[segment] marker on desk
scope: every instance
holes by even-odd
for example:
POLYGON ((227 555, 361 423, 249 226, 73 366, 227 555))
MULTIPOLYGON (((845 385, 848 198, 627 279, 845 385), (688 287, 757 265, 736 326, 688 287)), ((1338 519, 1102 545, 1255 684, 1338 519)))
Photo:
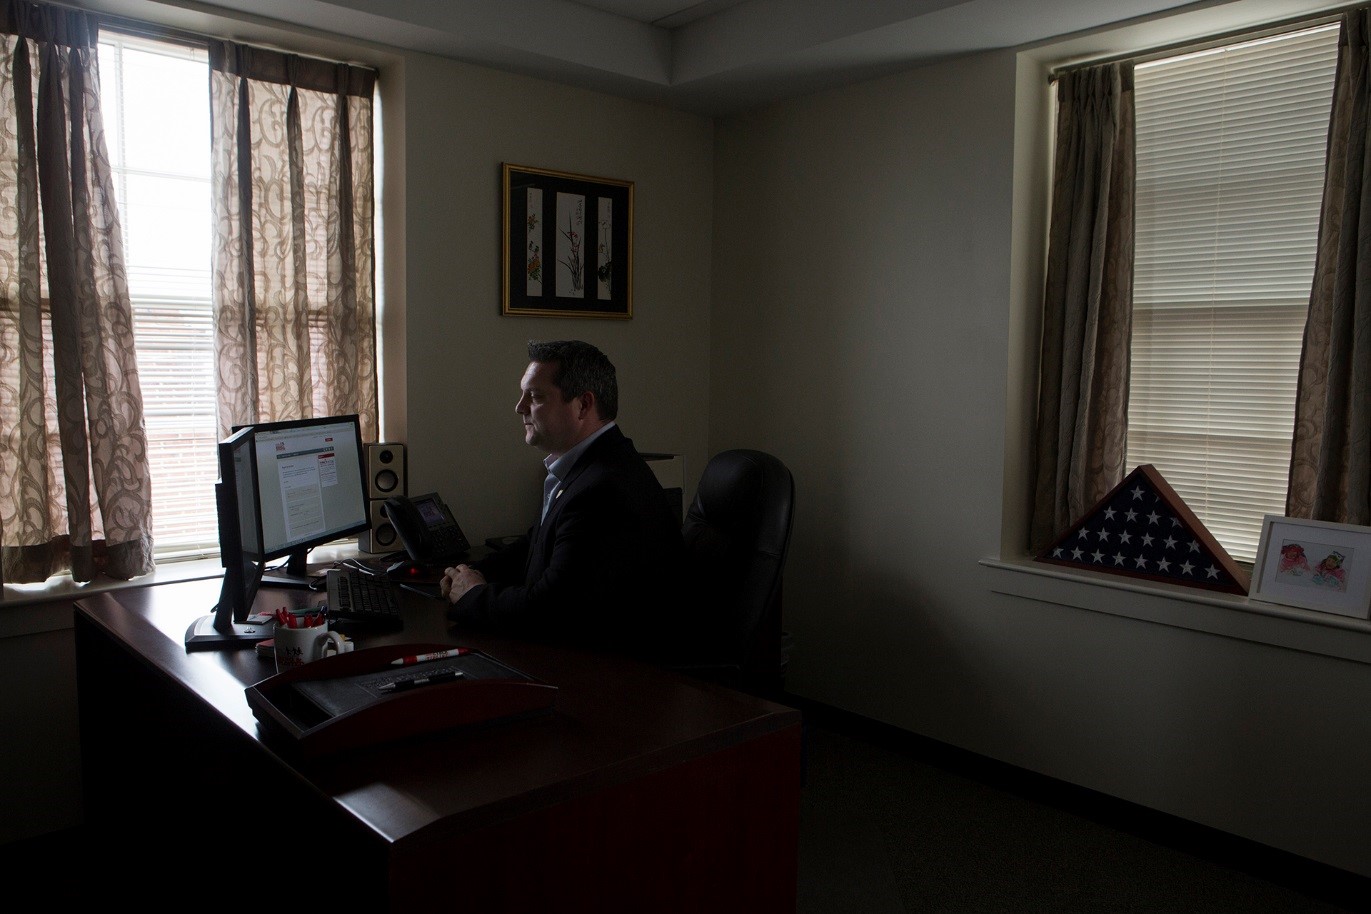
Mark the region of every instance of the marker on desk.
POLYGON ((382 692, 397 692, 432 684, 436 684, 460 678, 464 675, 461 671, 451 670, 429 676, 383 683, 377 689, 382 692))
POLYGON ((472 648, 459 647, 453 649, 430 653, 402 657, 391 661, 391 665, 403 666, 460 656, 471 652, 472 648))

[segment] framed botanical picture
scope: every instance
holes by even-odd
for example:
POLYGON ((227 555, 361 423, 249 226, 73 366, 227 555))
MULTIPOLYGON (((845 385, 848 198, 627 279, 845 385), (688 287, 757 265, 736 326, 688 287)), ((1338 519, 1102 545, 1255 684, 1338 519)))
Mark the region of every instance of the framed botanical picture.
POLYGON ((506 164, 502 166, 503 210, 502 315, 595 317, 627 319, 632 316, 633 244, 633 182, 506 164))
POLYGON ((1264 519, 1254 571, 1251 599, 1311 609, 1362 619, 1371 618, 1371 527, 1268 515, 1264 519))

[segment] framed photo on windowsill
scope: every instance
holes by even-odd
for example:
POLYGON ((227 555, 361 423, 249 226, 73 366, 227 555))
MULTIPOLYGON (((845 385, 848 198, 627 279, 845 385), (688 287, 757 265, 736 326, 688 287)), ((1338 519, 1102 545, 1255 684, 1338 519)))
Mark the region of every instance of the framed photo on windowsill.
POLYGON ((634 182, 507 164, 502 165, 503 211, 502 273, 502 315, 614 318, 627 319, 632 316, 634 182))
POLYGON ((1371 527, 1268 515, 1264 516, 1250 599, 1309 609, 1362 619, 1371 618, 1371 527))

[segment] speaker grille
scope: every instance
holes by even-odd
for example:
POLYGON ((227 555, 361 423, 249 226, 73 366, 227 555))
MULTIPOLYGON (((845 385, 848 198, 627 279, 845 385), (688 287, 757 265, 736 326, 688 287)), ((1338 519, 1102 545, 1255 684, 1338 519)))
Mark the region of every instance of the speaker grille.
POLYGON ((381 553, 397 550, 399 541, 398 534, 386 515, 384 500, 372 500, 369 505, 369 514, 370 528, 359 535, 358 541, 360 551, 368 553, 381 553))
POLYGON ((397 443, 367 444, 366 455, 369 499, 383 499, 390 496, 407 494, 407 474, 405 445, 397 443))

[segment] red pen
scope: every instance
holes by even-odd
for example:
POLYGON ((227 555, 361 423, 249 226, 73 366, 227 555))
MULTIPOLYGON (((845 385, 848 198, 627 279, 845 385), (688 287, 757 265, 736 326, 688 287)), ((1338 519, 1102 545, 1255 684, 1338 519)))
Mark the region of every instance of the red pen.
POLYGON ((472 649, 464 647, 460 647, 443 651, 403 657, 393 660, 390 665, 409 665, 454 657, 470 653, 472 649))

